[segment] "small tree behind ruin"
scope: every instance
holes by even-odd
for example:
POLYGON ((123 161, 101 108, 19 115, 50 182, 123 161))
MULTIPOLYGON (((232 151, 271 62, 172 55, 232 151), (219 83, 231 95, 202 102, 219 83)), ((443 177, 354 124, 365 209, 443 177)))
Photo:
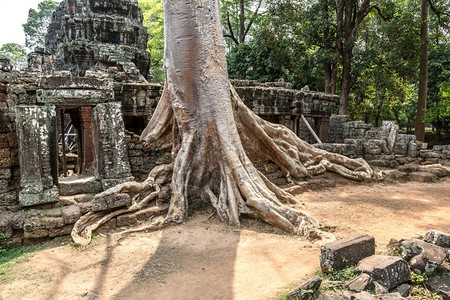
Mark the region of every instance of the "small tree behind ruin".
POLYGON ((188 198, 195 197, 212 204, 221 220, 239 226, 241 216, 257 217, 266 222, 297 234, 308 235, 317 231, 311 227, 318 223, 306 213, 299 211, 290 205, 296 203, 296 199, 273 184, 253 166, 252 161, 267 160, 276 163, 287 178, 299 178, 331 171, 355 180, 370 180, 373 176, 373 171, 363 159, 356 160, 317 149, 301 140, 292 132, 283 126, 270 123, 261 119, 245 106, 229 83, 225 55, 225 48, 220 21, 219 0, 196 0, 188 1, 164 0, 165 34, 165 59, 166 81, 164 91, 156 110, 140 138, 147 142, 155 142, 163 149, 171 149, 172 163, 154 168, 144 183, 130 182, 119 185, 96 196, 100 198, 115 193, 130 193, 134 203, 128 208, 108 213, 88 213, 77 222, 72 233, 75 243, 89 244, 91 232, 114 216, 142 208, 155 198, 159 191, 159 185, 170 181, 171 199, 167 215, 163 221, 156 221, 144 227, 150 229, 183 222, 187 219, 188 198))

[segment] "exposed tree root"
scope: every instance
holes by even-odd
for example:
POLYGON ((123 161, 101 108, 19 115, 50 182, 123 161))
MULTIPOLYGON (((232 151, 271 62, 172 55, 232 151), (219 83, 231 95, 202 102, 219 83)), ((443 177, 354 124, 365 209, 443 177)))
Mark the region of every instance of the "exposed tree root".
MULTIPOLYGON (((355 180, 370 180, 374 175, 372 170, 364 160, 356 160, 317 149, 302 141, 292 132, 283 126, 269 123, 258 117, 245 106, 229 82, 228 77, 218 1, 206 0, 179 1, 163 0, 165 27, 165 53, 166 81, 163 94, 153 116, 140 138, 149 143, 155 142, 167 149, 171 147, 173 166, 171 177, 171 198, 167 215, 163 222, 155 222, 144 229, 160 228, 169 224, 177 224, 186 221, 190 196, 212 204, 220 218, 225 222, 239 226, 241 215, 252 216, 291 232, 313 238, 333 238, 317 229, 318 222, 307 214, 289 206, 296 203, 295 198, 268 181, 254 166, 252 162, 261 159, 270 160, 279 166, 287 178, 293 177, 298 178, 322 173, 329 170, 355 180)), ((133 200, 130 208, 108 213, 89 213, 77 222, 72 233, 75 242, 85 244, 89 242, 91 232, 112 217, 140 209, 156 196, 158 189, 155 169, 144 183, 129 182, 103 192, 98 197, 113 193, 129 193, 133 200)))
POLYGON ((236 141, 211 140, 194 134, 185 135, 182 140, 172 111, 170 91, 165 90, 154 116, 141 137, 147 142, 158 141, 167 148, 172 147, 173 164, 155 167, 144 182, 129 182, 118 185, 97 195, 96 199, 112 194, 127 193, 132 197, 132 203, 130 207, 110 212, 91 212, 85 215, 76 223, 72 233, 73 242, 85 246, 91 241, 91 233, 112 218, 123 214, 135 212, 143 208, 156 198, 160 190, 159 185, 171 176, 171 184, 172 196, 167 215, 163 221, 158 220, 146 225, 128 230, 122 233, 159 229, 171 224, 179 224, 187 219, 188 197, 197 197, 212 204, 220 218, 228 223, 240 226, 240 215, 251 216, 294 233, 314 239, 320 237, 327 240, 333 240, 333 235, 317 230, 318 222, 308 214, 289 206, 298 203, 293 196, 277 187, 255 168, 249 158, 270 160, 277 164, 287 177, 301 178, 306 176, 319 174, 329 170, 355 180, 369 180, 375 175, 369 165, 362 159, 356 160, 315 148, 297 137, 293 132, 283 126, 270 123, 260 118, 245 106, 231 86, 231 92, 234 116, 243 148, 232 146, 240 143, 236 141), (210 150, 214 154, 214 149, 227 149, 218 157, 205 154, 210 150))

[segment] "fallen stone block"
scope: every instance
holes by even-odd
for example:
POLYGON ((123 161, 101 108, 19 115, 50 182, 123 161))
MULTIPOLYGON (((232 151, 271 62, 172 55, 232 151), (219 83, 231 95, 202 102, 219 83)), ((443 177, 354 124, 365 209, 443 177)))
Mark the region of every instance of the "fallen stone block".
POLYGON ((428 172, 413 172, 409 174, 409 178, 411 181, 418 182, 426 183, 429 182, 434 182, 437 178, 437 176, 432 173, 428 172))
POLYGON ((398 293, 403 297, 408 297, 410 293, 411 287, 409 284, 402 284, 398 286, 391 292, 398 293))
POLYGON ((369 293, 365 291, 362 292, 353 294, 352 296, 351 294, 350 300, 374 300, 375 298, 369 293))
POLYGON ((374 288, 374 284, 372 279, 368 274, 364 273, 363 273, 348 283, 347 286, 351 291, 357 292, 368 291, 372 291, 374 288))
POLYGON ((425 273, 433 273, 436 268, 444 261, 447 256, 447 251, 442 247, 419 240, 415 239, 410 239, 408 240, 404 240, 400 242, 400 247, 402 254, 403 259, 409 261, 410 268, 416 273, 420 274, 425 273))
POLYGON ((442 300, 450 300, 450 280, 439 276, 435 276, 426 281, 425 284, 426 286, 430 291, 439 295, 444 299, 442 300))
POLYGON ((51 229, 49 231, 49 237, 53 237, 66 235, 70 235, 73 227, 73 224, 69 224, 71 225, 66 225, 61 228, 57 228, 51 229))
POLYGON ((404 260, 399 257, 378 255, 374 255, 361 260, 358 265, 358 268, 361 272, 369 274, 372 278, 372 279, 388 289, 389 290, 405 282, 409 281, 410 277, 410 272, 408 263, 404 260))
POLYGON ((446 234, 438 231, 436 230, 430 230, 425 234, 424 239, 424 241, 432 244, 446 248, 450 248, 450 234, 446 234))
POLYGON ((46 237, 49 235, 49 230, 45 229, 35 229, 37 230, 29 231, 24 231, 24 238, 27 239, 32 239, 46 237))
POLYGON ((339 240, 325 245, 321 247, 320 264, 322 270, 327 273, 331 272, 331 269, 337 270, 341 270, 349 266, 357 264, 363 258, 373 255, 375 252, 375 239, 372 237, 365 234, 362 234, 339 240))
POLYGON ((315 299, 317 298, 316 293, 320 287, 322 280, 323 279, 317 276, 313 276, 312 278, 298 286, 298 287, 290 291, 287 295, 286 299, 295 300, 315 299))
POLYGON ((112 209, 130 205, 131 203, 131 199, 129 195, 124 193, 119 193, 121 194, 115 194, 104 197, 104 201, 106 202, 107 208, 108 209, 112 209))

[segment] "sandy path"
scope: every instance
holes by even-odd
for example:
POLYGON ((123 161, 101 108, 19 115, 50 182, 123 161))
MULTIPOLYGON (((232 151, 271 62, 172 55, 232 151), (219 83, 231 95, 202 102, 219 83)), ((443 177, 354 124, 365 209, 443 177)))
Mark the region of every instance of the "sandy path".
MULTIPOLYGON (((99 299, 270 299, 286 289, 287 285, 301 280, 318 267, 319 247, 290 235, 273 233, 271 228, 254 221, 245 221, 241 229, 230 227, 213 218, 208 221, 207 214, 197 214, 186 224, 156 232, 133 234, 119 240, 117 235, 97 239, 94 244, 83 250, 67 245, 56 247, 39 252, 32 258, 16 266, 14 271, 15 281, 0 286, 0 299, 90 299, 81 295, 87 291, 97 294, 99 299)), ((425 233, 429 227, 444 231, 450 231, 450 178, 438 183, 425 184, 409 183, 393 185, 347 185, 320 192, 308 192, 297 197, 305 204, 305 209, 326 224, 336 226, 336 237, 344 237, 359 233, 367 233, 375 236, 379 251, 383 250, 390 238, 403 238, 425 233)))

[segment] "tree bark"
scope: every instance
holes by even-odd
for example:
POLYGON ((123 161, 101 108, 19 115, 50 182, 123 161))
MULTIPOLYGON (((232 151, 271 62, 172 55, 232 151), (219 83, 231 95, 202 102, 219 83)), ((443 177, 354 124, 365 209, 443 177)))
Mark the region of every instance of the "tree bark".
MULTIPOLYGON (((356 160, 315 148, 299 139, 294 133, 282 125, 272 124, 256 116, 242 101, 232 87, 228 79, 218 0, 164 0, 166 82, 163 94, 153 116, 140 138, 147 142, 162 141, 163 148, 171 147, 173 162, 166 167, 162 166, 151 172, 148 179, 143 184, 130 182, 112 188, 114 193, 131 193, 134 209, 154 196, 154 191, 167 177, 167 171, 171 172, 171 200, 164 222, 156 221, 144 228, 151 229, 183 222, 187 219, 188 198, 195 197, 212 204, 222 221, 238 226, 242 215, 255 217, 286 230, 312 238, 318 236, 331 237, 317 229, 318 222, 306 213, 295 209, 296 199, 273 184, 253 166, 252 161, 269 160, 277 164, 288 179, 320 174, 328 170, 356 180, 371 180, 374 176, 373 171, 363 159, 356 160), (139 188, 145 192, 142 196, 139 188)), ((91 231, 108 218, 103 214, 91 215, 76 224, 72 233, 75 240, 82 244, 89 243, 91 231)), ((98 196, 111 194, 109 190, 98 196)))
POLYGON ((422 0, 421 13, 421 31, 420 35, 421 39, 420 53, 419 80, 418 101, 417 106, 415 128, 415 135, 417 140, 424 142, 425 140, 425 122, 424 120, 426 108, 427 92, 428 66, 428 46, 429 42, 428 31, 428 15, 429 7, 428 0, 422 0))

